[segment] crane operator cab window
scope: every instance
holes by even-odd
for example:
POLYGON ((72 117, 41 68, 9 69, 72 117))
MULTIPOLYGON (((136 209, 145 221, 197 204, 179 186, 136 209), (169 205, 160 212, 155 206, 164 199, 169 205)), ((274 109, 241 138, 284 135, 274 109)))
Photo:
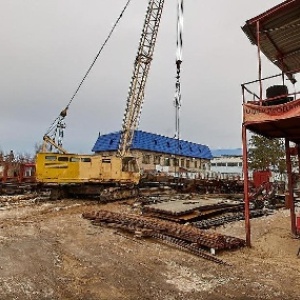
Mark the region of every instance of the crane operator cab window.
POLYGON ((139 172, 138 163, 137 165, 137 160, 133 157, 124 157, 122 160, 122 171, 125 172, 139 172))

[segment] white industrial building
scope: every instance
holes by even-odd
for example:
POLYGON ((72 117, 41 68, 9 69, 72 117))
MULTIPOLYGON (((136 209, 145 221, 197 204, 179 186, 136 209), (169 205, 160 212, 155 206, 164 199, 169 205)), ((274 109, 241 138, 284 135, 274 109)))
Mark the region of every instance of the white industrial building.
POLYGON ((236 149, 224 149, 212 150, 213 159, 210 162, 210 177, 218 178, 223 179, 243 179, 243 166, 242 151, 241 147, 236 149))

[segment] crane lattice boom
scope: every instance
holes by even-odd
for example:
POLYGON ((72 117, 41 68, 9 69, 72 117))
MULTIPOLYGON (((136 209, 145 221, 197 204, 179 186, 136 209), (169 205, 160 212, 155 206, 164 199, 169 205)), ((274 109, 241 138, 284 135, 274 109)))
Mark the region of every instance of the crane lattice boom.
POLYGON ((144 97, 145 86, 152 59, 157 37, 158 30, 161 18, 162 11, 164 3, 164 0, 149 0, 148 6, 145 19, 137 55, 135 60, 133 73, 129 89, 123 121, 121 133, 121 137, 119 147, 119 155, 122 157, 129 152, 135 130, 138 126, 144 97))

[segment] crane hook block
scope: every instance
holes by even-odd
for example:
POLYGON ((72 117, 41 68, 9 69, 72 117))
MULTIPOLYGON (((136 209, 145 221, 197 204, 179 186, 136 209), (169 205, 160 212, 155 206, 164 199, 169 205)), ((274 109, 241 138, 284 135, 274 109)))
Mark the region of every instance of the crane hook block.
POLYGON ((66 108, 62 110, 60 114, 60 116, 64 118, 65 116, 66 118, 67 113, 67 109, 69 108, 66 108))

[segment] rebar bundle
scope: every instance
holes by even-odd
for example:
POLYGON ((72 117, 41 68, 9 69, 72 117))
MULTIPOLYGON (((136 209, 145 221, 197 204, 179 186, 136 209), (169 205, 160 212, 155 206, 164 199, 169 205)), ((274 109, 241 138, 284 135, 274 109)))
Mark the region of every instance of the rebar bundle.
POLYGON ((245 245, 245 241, 241 239, 216 233, 204 231, 191 225, 183 225, 172 222, 144 216, 140 215, 124 214, 101 210, 93 213, 87 213, 83 214, 83 217, 91 220, 94 225, 104 225, 112 227, 119 228, 132 232, 138 231, 143 232, 152 232, 151 237, 155 234, 163 234, 192 244, 197 246, 197 248, 204 247, 219 250, 229 249, 241 247, 245 245))
POLYGON ((161 241, 166 244, 173 246, 181 250, 190 252, 198 256, 213 262, 220 264, 228 265, 229 264, 224 261, 220 259, 219 259, 214 256, 207 253, 202 249, 200 249, 194 245, 186 242, 180 239, 176 239, 176 238, 161 234, 152 234, 151 237, 155 238, 161 241))

